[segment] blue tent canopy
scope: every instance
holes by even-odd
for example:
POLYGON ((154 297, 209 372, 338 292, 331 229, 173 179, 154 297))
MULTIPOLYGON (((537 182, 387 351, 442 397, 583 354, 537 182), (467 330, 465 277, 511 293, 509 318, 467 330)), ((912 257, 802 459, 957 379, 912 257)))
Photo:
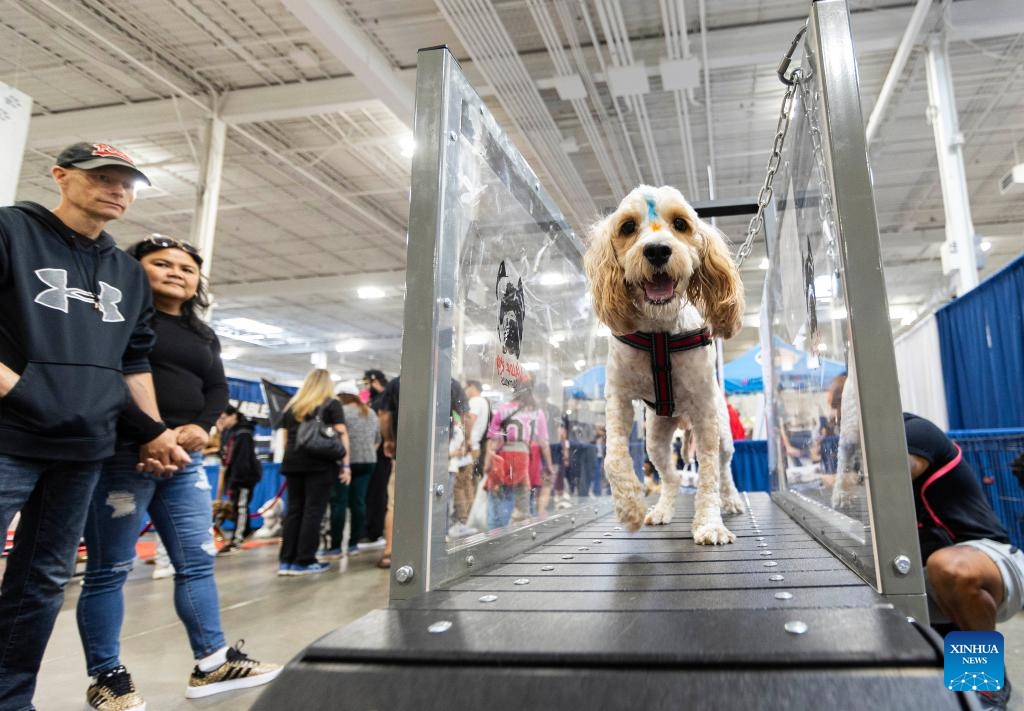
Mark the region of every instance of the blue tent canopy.
POLYGON ((568 390, 569 397, 580 399, 602 399, 604 396, 604 389, 606 373, 606 365, 597 365, 581 373, 573 380, 573 384, 568 390))
MULTIPOLYGON (((806 353, 775 337, 772 342, 783 363, 780 375, 782 388, 808 387, 823 390, 827 388, 833 379, 847 370, 843 363, 824 358, 818 358, 816 364, 809 365, 806 353)), ((760 392, 763 390, 762 357, 761 346, 756 346, 724 366, 725 389, 727 394, 736 394, 760 392)))

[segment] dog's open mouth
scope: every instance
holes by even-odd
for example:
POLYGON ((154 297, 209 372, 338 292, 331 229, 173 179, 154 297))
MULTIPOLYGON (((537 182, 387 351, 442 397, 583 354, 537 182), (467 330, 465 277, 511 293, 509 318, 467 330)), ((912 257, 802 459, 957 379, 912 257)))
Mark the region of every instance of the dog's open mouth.
POLYGON ((650 280, 644 282, 643 285, 646 299, 649 303, 657 305, 666 303, 672 299, 675 294, 676 280, 666 273, 658 273, 650 280))

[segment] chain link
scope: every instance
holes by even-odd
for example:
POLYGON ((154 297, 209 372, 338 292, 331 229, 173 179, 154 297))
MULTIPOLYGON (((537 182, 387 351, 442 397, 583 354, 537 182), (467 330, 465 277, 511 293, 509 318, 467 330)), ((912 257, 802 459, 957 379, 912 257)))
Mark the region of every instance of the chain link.
POLYGON ((764 225, 764 210, 771 201, 773 194, 773 180, 781 162, 783 145, 789 128, 794 95, 800 85, 802 76, 799 69, 794 69, 791 75, 782 103, 771 153, 768 162, 765 180, 757 197, 757 211, 750 221, 746 237, 735 258, 737 269, 741 266, 752 250, 753 241, 764 225))

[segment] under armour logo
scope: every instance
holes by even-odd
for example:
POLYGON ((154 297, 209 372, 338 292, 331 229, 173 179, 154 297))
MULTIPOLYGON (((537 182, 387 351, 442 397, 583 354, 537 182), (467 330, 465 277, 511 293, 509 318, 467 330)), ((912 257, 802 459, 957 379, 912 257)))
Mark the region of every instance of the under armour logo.
POLYGON ((93 304, 103 315, 103 322, 121 322, 125 320, 117 307, 122 298, 122 291, 102 281, 99 282, 100 292, 98 296, 87 290, 67 287, 67 271, 63 269, 39 269, 34 272, 48 288, 38 294, 33 301, 44 306, 68 313, 69 298, 93 304))

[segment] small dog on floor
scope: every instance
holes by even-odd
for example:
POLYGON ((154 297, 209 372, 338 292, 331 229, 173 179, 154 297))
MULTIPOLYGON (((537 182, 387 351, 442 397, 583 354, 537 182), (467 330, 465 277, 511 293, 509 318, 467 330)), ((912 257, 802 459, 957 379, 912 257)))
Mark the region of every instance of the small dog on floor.
POLYGON ((672 520, 681 478, 673 465, 672 438, 677 427, 693 431, 700 468, 692 531, 697 544, 725 544, 736 539, 723 523, 722 512, 741 513, 745 509, 733 482, 730 465, 733 448, 725 400, 716 378, 713 336, 730 337, 740 328, 744 302, 742 283, 721 233, 700 219, 676 188, 639 186, 625 197, 615 211, 592 228, 584 261, 597 318, 611 329, 606 380, 607 451, 604 470, 610 483, 617 517, 628 529, 636 531, 643 523, 666 524, 672 520), (648 457, 663 476, 660 498, 654 508, 647 514, 641 484, 634 473, 628 446, 634 399, 644 399, 648 406, 646 433, 648 457))

